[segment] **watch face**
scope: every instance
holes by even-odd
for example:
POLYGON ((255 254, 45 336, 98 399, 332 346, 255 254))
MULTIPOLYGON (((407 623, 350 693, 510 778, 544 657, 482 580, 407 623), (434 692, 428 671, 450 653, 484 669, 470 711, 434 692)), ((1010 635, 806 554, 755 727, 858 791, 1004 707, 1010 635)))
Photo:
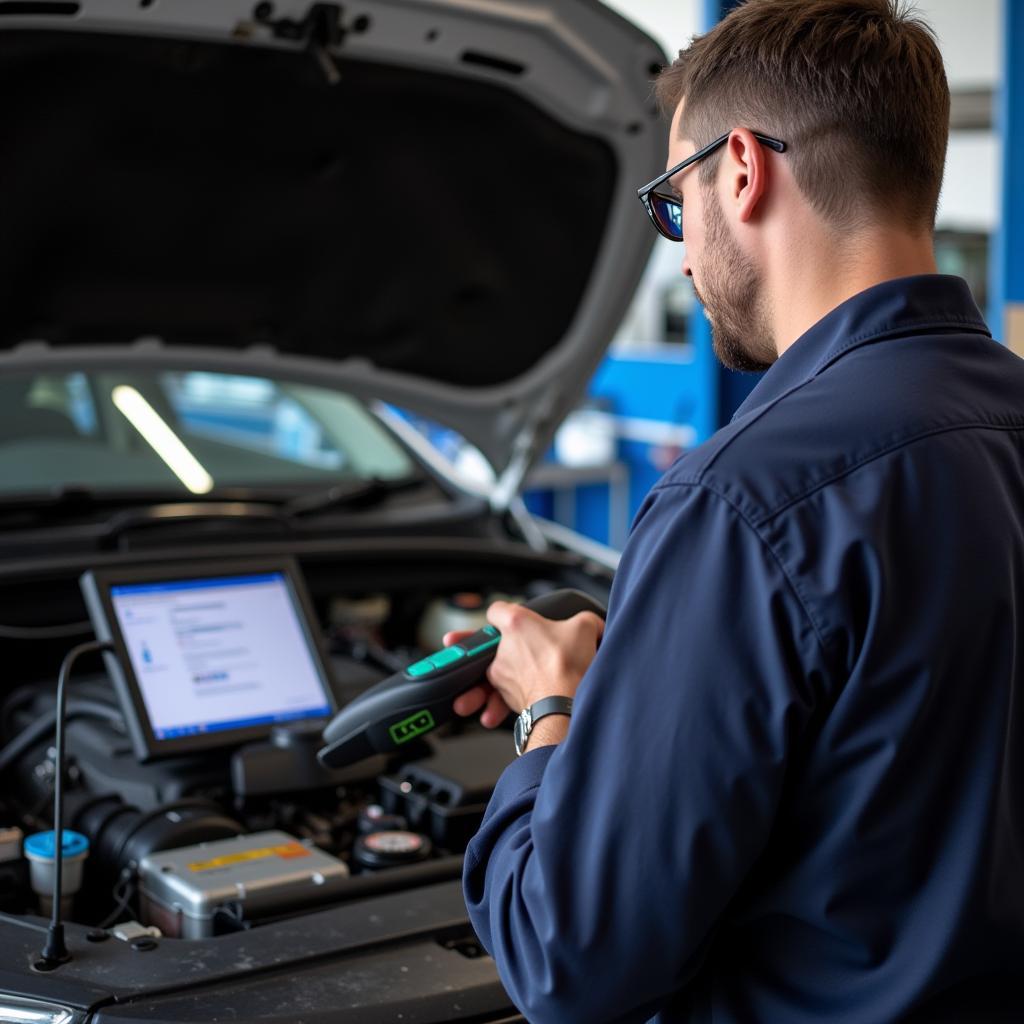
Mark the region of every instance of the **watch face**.
POLYGON ((524 718, 524 714, 518 715, 514 723, 513 734, 517 755, 521 755, 528 735, 525 727, 524 718))

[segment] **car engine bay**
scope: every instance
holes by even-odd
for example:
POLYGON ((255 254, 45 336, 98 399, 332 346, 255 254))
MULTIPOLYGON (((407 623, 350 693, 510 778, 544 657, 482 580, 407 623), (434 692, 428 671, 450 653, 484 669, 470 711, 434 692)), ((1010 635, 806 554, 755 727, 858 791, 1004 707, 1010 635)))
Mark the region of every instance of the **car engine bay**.
MULTIPOLYGON (((485 730, 473 720, 459 720, 407 744, 399 753, 372 757, 343 769, 325 768, 317 759, 325 718, 273 723, 260 738, 233 744, 230 730, 197 751, 140 760, 128 727, 125 703, 97 655, 84 658, 68 686, 63 826, 84 837, 84 850, 64 849, 63 915, 95 936, 101 931, 138 947, 175 939, 208 941, 285 922, 328 907, 459 878, 463 850, 478 827, 493 787, 514 753, 509 730, 485 730)), ((441 648, 446 631, 480 629, 492 599, 526 600, 570 583, 607 600, 594 565, 570 554, 528 552, 518 546, 439 540, 412 554, 394 543, 364 542, 358 555, 305 551, 300 558, 335 706, 340 708, 391 674, 441 648)), ((15 685, 7 684, 0 710, 0 908, 7 917, 51 914, 52 872, 32 836, 53 827, 55 673, 30 674, 30 649, 46 647, 48 661, 74 640, 8 642, 21 656, 15 685)), ((71 603, 67 576, 58 589, 71 603)), ((116 555, 122 568, 139 566, 116 555)), ((472 947, 472 935, 457 940, 472 947)))

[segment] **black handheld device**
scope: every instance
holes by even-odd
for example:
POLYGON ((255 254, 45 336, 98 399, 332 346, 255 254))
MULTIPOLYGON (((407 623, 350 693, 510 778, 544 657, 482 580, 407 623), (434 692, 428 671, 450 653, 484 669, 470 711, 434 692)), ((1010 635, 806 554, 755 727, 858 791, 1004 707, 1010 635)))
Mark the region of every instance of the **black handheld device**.
MULTIPOLYGON (((489 625, 456 644, 434 653, 367 690, 338 713, 324 730, 325 746, 317 753, 321 763, 330 768, 346 767, 376 753, 391 753, 401 750, 404 744, 431 731, 454 717, 452 703, 456 697, 480 683, 496 654, 501 635, 494 626, 489 625)), ((607 612, 601 604, 580 591, 565 589, 547 594, 526 603, 526 607, 547 618, 558 621, 568 619, 581 612, 590 611, 604 617, 607 612)))

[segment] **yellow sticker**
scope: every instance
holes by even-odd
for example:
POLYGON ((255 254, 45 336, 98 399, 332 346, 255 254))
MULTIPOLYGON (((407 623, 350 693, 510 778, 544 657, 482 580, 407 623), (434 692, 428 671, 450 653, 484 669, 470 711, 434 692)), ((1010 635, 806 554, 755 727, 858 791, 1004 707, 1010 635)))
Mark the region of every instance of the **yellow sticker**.
POLYGON ((188 865, 189 871, 198 872, 216 869, 240 863, 264 859, 275 856, 282 859, 293 859, 310 856, 310 851, 304 846, 296 841, 290 843, 244 851, 228 854, 202 861, 193 862, 188 865))

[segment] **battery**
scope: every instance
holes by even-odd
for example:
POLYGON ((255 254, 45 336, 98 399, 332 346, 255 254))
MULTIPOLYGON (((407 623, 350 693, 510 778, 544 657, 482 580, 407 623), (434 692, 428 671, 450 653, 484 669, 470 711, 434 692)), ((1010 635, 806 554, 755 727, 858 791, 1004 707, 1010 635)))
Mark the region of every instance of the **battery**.
POLYGON ((215 934, 215 917, 225 913, 237 919, 249 920, 328 901, 344 889, 350 872, 341 860, 282 831, 266 831, 149 854, 139 864, 140 913, 145 924, 157 926, 167 936, 189 939, 206 938, 215 934))

